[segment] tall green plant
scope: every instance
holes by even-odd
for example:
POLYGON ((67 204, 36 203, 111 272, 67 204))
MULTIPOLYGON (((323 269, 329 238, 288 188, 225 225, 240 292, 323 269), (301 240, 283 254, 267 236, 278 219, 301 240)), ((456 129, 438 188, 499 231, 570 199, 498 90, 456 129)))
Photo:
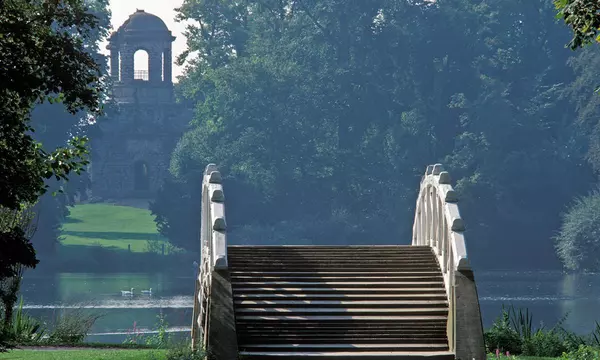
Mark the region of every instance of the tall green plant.
POLYGON ((68 309, 54 319, 54 324, 49 333, 47 341, 50 343, 59 344, 73 344, 82 343, 89 332, 97 320, 104 315, 93 313, 85 315, 86 309, 68 309))
POLYGON ((30 316, 23 311, 23 297, 21 297, 10 324, 7 329, 8 332, 12 341, 19 344, 33 343, 37 343, 41 341, 46 333, 46 329, 41 321, 35 318, 30 316))
POLYGON ((158 348, 165 348, 169 345, 171 340, 168 331, 168 323, 166 319, 166 315, 161 311, 157 317, 157 322, 156 326, 158 331, 155 335, 147 337, 146 344, 154 346, 158 348))
MULTIPOLYGON (((525 341, 530 340, 533 334, 533 317, 528 308, 515 310, 515 307, 511 304, 508 308, 508 312, 510 320, 511 326, 519 336, 519 337, 525 341)), ((502 310, 504 313, 504 304, 502 310)))

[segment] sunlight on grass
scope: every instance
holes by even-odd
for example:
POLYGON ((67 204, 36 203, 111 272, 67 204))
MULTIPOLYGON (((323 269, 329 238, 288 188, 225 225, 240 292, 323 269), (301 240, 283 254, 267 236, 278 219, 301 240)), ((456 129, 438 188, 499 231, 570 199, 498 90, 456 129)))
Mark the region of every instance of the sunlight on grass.
POLYGON ((86 246, 100 246, 127 250, 129 244, 132 252, 147 252, 147 240, 154 240, 165 241, 158 232, 157 228, 150 211, 133 207, 112 205, 113 204, 83 204, 70 208, 71 214, 62 226, 61 244, 65 245, 86 246))
POLYGON ((165 351, 161 350, 148 350, 144 349, 130 350, 112 350, 95 349, 91 350, 52 350, 48 351, 40 350, 16 350, 5 353, 0 353, 0 360, 78 360, 105 360, 109 359, 120 360, 145 360, 152 359, 161 360, 166 358, 165 351))
POLYGON ((508 357, 504 356, 499 356, 501 357, 497 358, 495 354, 488 354, 487 360, 494 360, 498 359, 502 360, 559 360, 560 358, 543 357, 539 357, 519 356, 512 356, 508 357))

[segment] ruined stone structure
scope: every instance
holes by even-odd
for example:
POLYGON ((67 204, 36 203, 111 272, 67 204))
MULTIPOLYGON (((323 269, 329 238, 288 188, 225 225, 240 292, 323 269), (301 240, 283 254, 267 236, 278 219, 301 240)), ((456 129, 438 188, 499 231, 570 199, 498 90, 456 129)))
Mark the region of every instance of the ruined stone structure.
POLYGON ((191 112, 175 102, 173 91, 172 74, 172 43, 175 39, 163 21, 159 17, 138 9, 109 37, 110 63, 111 75, 113 82, 112 95, 118 106, 117 114, 99 123, 103 135, 92 142, 92 197, 108 200, 115 200, 127 198, 151 198, 162 183, 167 174, 171 153, 191 118, 191 112), (134 54, 139 51, 145 51, 148 56, 148 70, 134 69, 134 54))

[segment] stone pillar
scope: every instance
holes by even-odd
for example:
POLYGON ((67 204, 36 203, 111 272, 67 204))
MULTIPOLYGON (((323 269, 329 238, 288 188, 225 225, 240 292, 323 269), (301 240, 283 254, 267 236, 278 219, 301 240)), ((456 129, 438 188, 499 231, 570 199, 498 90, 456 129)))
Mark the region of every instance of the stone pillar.
POLYGON ((120 64, 121 76, 121 81, 125 83, 129 83, 133 82, 134 78, 134 50, 130 47, 124 47, 121 51, 121 60, 120 64))
POLYGON ((486 360, 486 355, 481 314, 476 285, 472 270, 455 271, 455 304, 456 310, 455 315, 456 337, 455 341, 456 345, 455 351, 456 359, 463 360, 486 360))
POLYGON ((169 45, 164 51, 164 61, 163 65, 164 77, 164 82, 168 83, 172 83, 172 51, 169 45))
POLYGON ((238 349, 235 318, 232 289, 228 270, 214 270, 212 274, 209 308, 210 307, 209 313, 207 355, 208 360, 238 360, 238 349))
POLYGON ((110 64, 111 76, 114 82, 121 80, 119 78, 119 71, 120 61, 119 57, 120 55, 118 49, 114 47, 113 46, 110 50, 110 64))
POLYGON ((162 82, 162 52, 157 49, 153 48, 148 52, 149 62, 148 70, 149 72, 149 82, 162 82))

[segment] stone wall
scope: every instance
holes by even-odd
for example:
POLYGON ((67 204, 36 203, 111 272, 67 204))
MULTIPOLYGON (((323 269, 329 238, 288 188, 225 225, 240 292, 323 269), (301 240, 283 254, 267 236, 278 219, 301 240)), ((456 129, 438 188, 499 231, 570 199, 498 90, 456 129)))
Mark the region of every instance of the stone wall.
POLYGON ((102 119, 100 125, 102 136, 93 140, 91 145, 92 149, 91 169, 92 179, 92 197, 113 200, 127 198, 152 198, 168 175, 171 154, 177 142, 185 130, 192 114, 176 104, 153 105, 127 104, 120 104, 120 110, 118 115, 110 118, 102 119), (143 163, 147 168, 148 186, 147 190, 136 189, 135 178, 136 167, 143 163))

